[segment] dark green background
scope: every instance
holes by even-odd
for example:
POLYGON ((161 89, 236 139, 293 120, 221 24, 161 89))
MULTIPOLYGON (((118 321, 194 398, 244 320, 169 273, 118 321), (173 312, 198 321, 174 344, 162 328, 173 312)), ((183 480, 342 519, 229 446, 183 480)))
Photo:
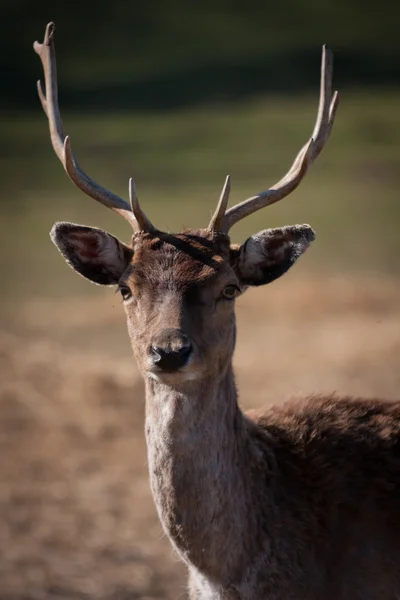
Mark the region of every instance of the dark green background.
POLYGON ((36 106, 34 83, 39 73, 37 61, 30 49, 31 41, 42 38, 45 24, 52 19, 57 25, 57 42, 64 105, 80 109, 96 107, 142 109, 174 107, 209 101, 226 102, 265 91, 306 90, 313 84, 319 59, 316 49, 325 42, 335 50, 338 86, 342 89, 358 85, 396 85, 400 77, 399 4, 393 0, 285 0, 280 2, 223 0, 195 2, 152 0, 137 2, 118 0, 97 3, 90 0, 49 1, 2 0, 0 10, 0 68, 2 75, 1 105, 9 108, 36 106))

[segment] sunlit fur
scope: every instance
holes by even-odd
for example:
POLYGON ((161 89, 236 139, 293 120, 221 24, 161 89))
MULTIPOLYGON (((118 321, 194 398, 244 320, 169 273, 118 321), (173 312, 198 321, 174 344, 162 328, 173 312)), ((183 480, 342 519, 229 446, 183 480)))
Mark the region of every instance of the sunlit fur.
POLYGON ((240 287, 238 279, 229 262, 230 246, 228 237, 221 235, 211 234, 206 237, 201 237, 192 232, 173 237, 166 234, 155 237, 148 234, 135 236, 133 241, 134 251, 133 260, 121 279, 132 291, 132 297, 125 305, 128 318, 128 327, 136 359, 145 376, 153 369, 149 352, 152 339, 160 330, 171 328, 182 330, 193 343, 193 354, 188 365, 175 374, 155 374, 172 384, 206 376, 221 376, 233 351, 234 339, 234 303, 220 298, 225 285, 233 284, 240 287))
POLYGON ((202 230, 173 235, 157 232, 135 234, 130 246, 108 240, 106 232, 62 223, 53 229, 53 239, 72 267, 91 280, 108 284, 117 283, 129 292, 124 303, 133 350, 146 384, 146 434, 151 488, 162 525, 177 552, 188 568, 191 600, 394 600, 400 597, 400 403, 315 396, 296 403, 278 404, 261 413, 244 414, 239 407, 232 365, 236 334, 234 302, 223 297, 224 286, 235 284, 242 293, 249 285, 263 285, 284 274, 315 238, 311 229, 305 225, 263 231, 248 239, 242 246, 232 246, 227 236, 202 230), (172 373, 162 373, 152 361, 150 347, 159 333, 168 328, 185 333, 193 345, 193 353, 185 366, 172 373))

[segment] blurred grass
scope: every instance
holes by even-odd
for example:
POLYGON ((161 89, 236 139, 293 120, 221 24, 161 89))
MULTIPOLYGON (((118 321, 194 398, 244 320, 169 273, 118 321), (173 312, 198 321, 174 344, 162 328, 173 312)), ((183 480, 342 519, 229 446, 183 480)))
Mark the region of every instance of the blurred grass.
MULTIPOLYGON (((218 198, 225 175, 231 173, 233 186, 231 205, 271 185, 287 170, 300 147, 311 134, 316 112, 317 92, 315 96, 267 97, 230 106, 211 106, 171 113, 64 114, 64 124, 81 165, 94 179, 126 198, 128 177, 134 175, 144 210, 160 228, 175 231, 187 226, 198 227, 206 224, 218 198)), ((317 231, 317 242, 298 268, 336 271, 351 270, 384 271, 398 275, 400 204, 400 135, 399 90, 371 94, 366 90, 343 93, 332 136, 326 148, 298 190, 282 202, 247 219, 232 231, 234 241, 241 241, 248 235, 263 228, 297 222, 309 222, 317 231)), ((3 305, 26 300, 26 295, 54 297, 90 293, 94 288, 67 270, 48 238, 48 231, 55 220, 67 220, 101 226, 128 240, 130 233, 124 221, 85 196, 72 186, 51 149, 46 122, 38 103, 37 114, 13 114, 1 119, 0 173, 2 188, 0 200, 2 251, 0 261, 3 286, 3 305)))

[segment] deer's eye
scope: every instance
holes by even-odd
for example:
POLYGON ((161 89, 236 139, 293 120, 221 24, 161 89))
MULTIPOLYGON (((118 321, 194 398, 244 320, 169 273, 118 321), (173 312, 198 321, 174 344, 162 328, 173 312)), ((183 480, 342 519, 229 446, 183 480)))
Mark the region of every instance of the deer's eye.
POLYGON ((222 292, 222 298, 226 300, 232 300, 236 297, 240 290, 239 290, 237 286, 233 285, 226 285, 222 292))
POLYGON ((125 285, 119 285, 119 288, 118 288, 124 301, 129 299, 132 297, 132 293, 129 287, 125 285))

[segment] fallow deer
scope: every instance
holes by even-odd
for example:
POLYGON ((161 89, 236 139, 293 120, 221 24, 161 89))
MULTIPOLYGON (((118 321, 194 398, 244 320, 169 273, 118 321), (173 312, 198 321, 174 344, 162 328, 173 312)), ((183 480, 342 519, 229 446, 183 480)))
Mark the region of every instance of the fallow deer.
POLYGON ((319 111, 313 135, 298 154, 290 170, 277 184, 226 211, 231 181, 227 178, 216 210, 207 228, 172 234, 157 230, 142 211, 131 179, 129 203, 92 181, 79 167, 63 128, 58 105, 53 23, 48 24, 43 42, 33 45, 44 67, 45 91, 38 82, 39 97, 48 119, 52 146, 70 178, 86 194, 122 215, 135 229, 129 246, 102 230, 64 222, 55 224, 50 236, 70 266, 80 274, 99 285, 117 285, 123 298, 133 350, 146 384, 146 436, 151 487, 159 517, 169 539, 188 568, 191 599, 290 600, 395 600, 400 598, 400 403, 333 397, 308 397, 303 402, 273 406, 258 417, 246 415, 239 408, 232 363, 235 340, 235 299, 249 287, 267 284, 284 274, 315 239, 313 229, 304 224, 260 231, 239 246, 230 244, 229 230, 238 220, 285 197, 297 187, 329 138, 338 104, 338 93, 332 94, 332 53, 323 47, 319 111))

